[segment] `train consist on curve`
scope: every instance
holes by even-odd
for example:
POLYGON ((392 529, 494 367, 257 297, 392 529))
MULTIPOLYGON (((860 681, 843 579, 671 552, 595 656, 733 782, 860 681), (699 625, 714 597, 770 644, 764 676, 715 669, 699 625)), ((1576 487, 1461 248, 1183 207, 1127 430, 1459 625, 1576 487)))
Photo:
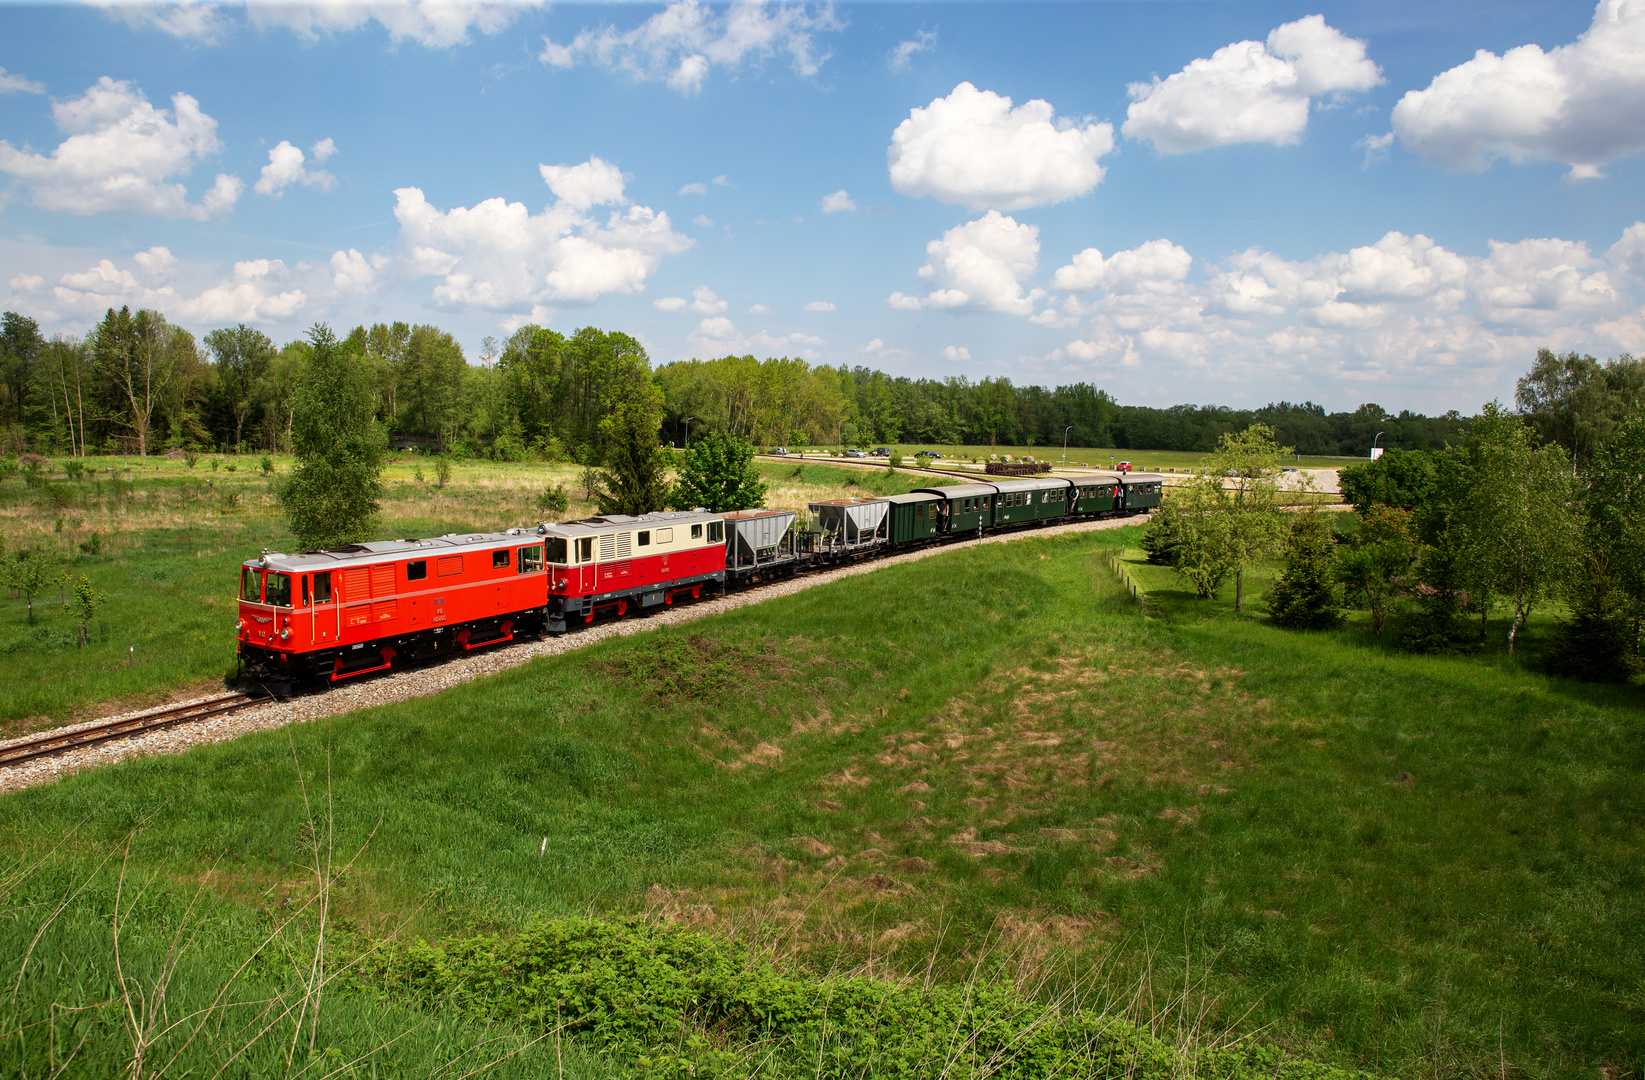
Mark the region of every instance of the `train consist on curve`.
POLYGON ((1068 521, 1143 513, 1160 504, 1164 478, 1158 474, 1095 473, 1068 477, 997 478, 887 497, 841 499, 809 504, 812 529, 796 529, 797 512, 768 508, 715 514, 702 510, 629 516, 613 515, 485 533, 373 542, 289 555, 268 552, 241 565, 237 638, 241 679, 282 695, 299 684, 340 680, 592 622, 598 615, 650 609, 805 570, 951 540, 1068 521))

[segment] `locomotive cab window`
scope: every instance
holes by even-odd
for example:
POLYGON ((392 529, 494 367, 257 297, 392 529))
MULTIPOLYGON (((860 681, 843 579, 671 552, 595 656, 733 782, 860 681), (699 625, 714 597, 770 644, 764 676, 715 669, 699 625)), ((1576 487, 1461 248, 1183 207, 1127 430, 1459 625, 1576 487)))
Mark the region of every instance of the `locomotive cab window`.
POLYGON ((543 569, 543 548, 540 544, 518 549, 518 560, 517 573, 521 574, 539 572, 543 569))
POLYGON ((406 577, 408 581, 427 579, 427 565, 426 560, 410 561, 406 565, 406 577))
POLYGON ((493 550, 492 557, 492 565, 494 569, 505 569, 509 567, 510 563, 510 553, 507 549, 493 550))
POLYGON ((639 531, 636 535, 636 545, 642 547, 650 545, 651 539, 651 535, 650 531, 639 531))
POLYGON ((691 527, 691 539, 701 539, 703 534, 703 528, 701 524, 693 524, 691 527))
POLYGON ((309 579, 307 575, 303 575, 300 579, 301 584, 300 597, 300 602, 298 606, 306 608, 309 604, 309 579))
POLYGON ((328 572, 323 573, 317 573, 313 575, 313 601, 317 604, 331 602, 333 598, 332 589, 332 575, 328 572))
POLYGON ((588 562, 592 560, 593 542, 592 537, 577 539, 576 544, 577 558, 579 562, 588 562))
POLYGON ((291 578, 289 574, 279 573, 270 573, 266 575, 265 588, 265 602, 271 605, 285 607, 291 607, 291 578))
POLYGON ((567 540, 562 537, 552 537, 547 540, 547 561, 556 565, 565 565, 568 561, 568 547, 567 540))
POLYGON ((242 567, 242 576, 240 596, 241 600, 255 603, 261 601, 261 578, 257 571, 249 567, 242 567))

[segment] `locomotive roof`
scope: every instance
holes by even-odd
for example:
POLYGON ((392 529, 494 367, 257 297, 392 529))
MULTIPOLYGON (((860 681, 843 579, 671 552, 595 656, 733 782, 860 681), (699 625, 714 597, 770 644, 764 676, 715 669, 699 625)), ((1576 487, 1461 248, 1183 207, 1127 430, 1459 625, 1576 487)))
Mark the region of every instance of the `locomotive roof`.
POLYGON ((621 530, 716 521, 726 516, 698 509, 690 511, 660 512, 636 516, 612 514, 558 523, 543 523, 537 531, 547 535, 576 536, 596 535, 621 530))
POLYGON ((329 569, 352 563, 379 561, 385 557, 407 558, 456 549, 486 548, 521 543, 536 535, 534 531, 518 529, 499 533, 453 533, 426 539, 411 538, 370 542, 290 554, 268 552, 259 558, 245 560, 242 565, 296 572, 317 569, 329 569))

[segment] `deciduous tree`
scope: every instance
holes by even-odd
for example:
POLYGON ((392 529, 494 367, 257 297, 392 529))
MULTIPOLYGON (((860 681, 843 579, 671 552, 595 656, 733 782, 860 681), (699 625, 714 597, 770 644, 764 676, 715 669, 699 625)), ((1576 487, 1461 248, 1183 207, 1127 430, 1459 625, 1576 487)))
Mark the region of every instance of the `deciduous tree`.
POLYGON ((276 354, 273 342, 263 333, 242 323, 232 329, 213 330, 205 336, 205 343, 212 355, 217 371, 219 389, 227 403, 234 420, 234 438, 235 452, 240 453, 246 417, 253 405, 258 384, 263 378, 276 354))
POLYGON ((343 348, 326 325, 316 325, 309 333, 311 352, 297 389, 291 440, 299 465, 279 486, 279 497, 291 527, 303 548, 333 547, 370 539, 377 528, 383 462, 386 451, 386 432, 373 418, 373 397, 367 371, 343 348))
POLYGON ((763 506, 766 488, 753 464, 753 448, 746 440, 711 432, 696 440, 680 457, 678 477, 670 499, 671 505, 679 511, 701 506, 716 513, 763 506))

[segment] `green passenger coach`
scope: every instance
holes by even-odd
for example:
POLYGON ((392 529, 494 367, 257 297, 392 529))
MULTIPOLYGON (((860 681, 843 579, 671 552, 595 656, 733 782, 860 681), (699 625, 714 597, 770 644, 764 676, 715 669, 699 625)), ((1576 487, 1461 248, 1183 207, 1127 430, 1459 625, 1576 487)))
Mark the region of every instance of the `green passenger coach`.
POLYGON ((946 522, 945 532, 952 534, 973 533, 993 526, 993 505, 996 489, 991 484, 962 484, 948 487, 919 489, 911 494, 935 495, 942 501, 939 511, 946 522))
POLYGON ((1124 479, 1124 508, 1130 510, 1151 509, 1161 505, 1165 478, 1161 473, 1128 473, 1124 479))
POLYGON ((917 491, 909 494, 889 496, 886 501, 890 504, 889 517, 889 537, 892 544, 918 541, 937 537, 942 530, 941 525, 945 501, 943 496, 926 492, 917 491))

